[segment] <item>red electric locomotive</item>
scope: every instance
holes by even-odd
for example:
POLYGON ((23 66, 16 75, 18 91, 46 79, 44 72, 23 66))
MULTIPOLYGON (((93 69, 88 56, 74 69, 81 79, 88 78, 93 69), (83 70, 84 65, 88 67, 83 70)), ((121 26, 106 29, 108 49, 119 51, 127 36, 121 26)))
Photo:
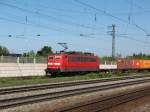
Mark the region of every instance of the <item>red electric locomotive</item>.
POLYGON ((99 67, 100 61, 99 63, 99 58, 98 56, 94 56, 94 54, 90 53, 74 52, 62 52, 64 53, 60 53, 52 54, 48 55, 48 61, 47 65, 46 74, 51 74, 51 75, 59 73, 76 72, 86 72, 95 71, 99 71, 99 67))

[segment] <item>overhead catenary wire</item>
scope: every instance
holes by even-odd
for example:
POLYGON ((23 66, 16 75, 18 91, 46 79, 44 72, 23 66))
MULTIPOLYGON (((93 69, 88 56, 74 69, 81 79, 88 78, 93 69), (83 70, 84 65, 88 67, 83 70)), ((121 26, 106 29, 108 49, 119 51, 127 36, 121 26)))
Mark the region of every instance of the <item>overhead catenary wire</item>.
MULTIPOLYGON (((95 14, 95 12, 89 11, 81 11, 69 9, 67 10, 68 9, 56 8, 45 6, 43 7, 48 8, 50 8, 48 9, 59 11, 57 12, 62 12, 74 14, 79 14, 77 13, 81 14, 79 13, 84 14, 91 14, 91 15, 95 14)), ((145 10, 141 11, 138 11, 134 12, 136 11, 132 12, 132 15, 138 15, 143 14, 147 13, 145 14, 150 13, 150 10, 145 10)), ((129 12, 113 12, 115 13, 110 13, 113 15, 129 15, 129 12)), ((39 6, 42 7, 42 5, 39 6)), ((127 0, 125 0, 125 1, 126 1, 127 0)), ((142 9, 143 9, 143 8, 142 7, 142 9)))
POLYGON ((41 15, 42 17, 46 17, 58 22, 61 23, 69 25, 73 26, 72 25, 80 27, 90 29, 94 29, 94 30, 98 29, 90 26, 89 26, 81 24, 80 24, 70 21, 63 20, 50 15, 45 14, 40 12, 36 13, 36 12, 31 10, 19 7, 18 6, 6 3, 0 1, 0 4, 3 5, 4 5, 8 7, 14 8, 24 12, 31 13, 37 15, 41 15))
MULTIPOLYGON (((18 23, 18 21, 15 20, 5 19, 3 18, 5 20, 9 20, 9 21, 12 21, 18 23)), ((31 23, 27 25, 32 25, 33 26, 33 25, 35 26, 38 26, 39 27, 40 26, 41 27, 41 25, 34 25, 34 24, 31 24, 31 23)), ((58 30, 58 28, 57 29, 51 29, 55 31, 61 31, 62 32, 62 30, 58 30)), ((23 10, 24 11, 24 9, 18 7, 15 7, 16 8, 18 9, 19 8, 19 10, 23 10)), ((27 18, 26 18, 26 23, 27 23, 27 18)), ((14 8, 14 6, 10 6, 14 8)), ((47 27, 47 29, 49 29, 49 27, 47 27)), ((7 4, 9 7, 10 5, 7 4)), ((21 24, 24 24, 24 23, 21 23, 21 24)), ((44 28, 46 28, 45 25, 44 28)), ((65 32, 64 30, 63 32, 65 32)), ((43 27, 43 24, 42 27, 43 27)), ((66 33, 67 33, 67 30, 66 33)), ((1 18, 2 19, 2 18, 1 18)), ((20 23, 20 22, 19 22, 20 23)), ((68 31, 69 32, 69 31, 68 31)))
MULTIPOLYGON (((46 29, 51 30, 58 32, 67 33, 72 31, 70 31, 64 30, 51 28, 51 27, 38 24, 32 23, 32 21, 30 21, 30 23, 29 21, 27 25, 31 26, 34 27, 38 27, 46 29)), ((20 39, 27 39, 36 40, 48 42, 46 40, 42 39, 42 40, 38 38, 29 38, 23 36, 25 35, 20 36, 22 35, 5 35, 5 37, 12 37, 20 39)), ((0 17, 1 20, 12 22, 19 24, 21 24, 26 25, 26 22, 24 22, 18 21, 13 19, 13 20, 9 18, 0 17)), ((97 37, 93 36, 95 37, 89 35, 88 37, 88 35, 85 35, 81 37, 90 38, 99 38, 97 37)), ((82 33, 73 33, 73 35, 80 36, 81 36, 82 33)), ((29 36, 33 36, 31 37, 36 36, 37 37, 37 35, 26 35, 29 36)), ((92 35, 99 35, 99 33, 95 34, 92 35)), ((100 33, 100 35, 106 35, 101 33, 100 33)), ((101 39, 103 39, 102 37, 101 39)), ((48 38, 48 35, 47 36, 48 38)))
POLYGON ((131 15, 132 17, 133 7, 133 0, 131 0, 129 9, 128 18, 128 22, 125 29, 125 33, 129 32, 128 31, 129 25, 131 22, 132 18, 131 15))
MULTIPOLYGON (((52 29, 46 26, 43 26, 43 25, 42 26, 38 24, 37 26, 36 24, 31 24, 31 23, 28 23, 28 25, 33 26, 33 27, 40 27, 45 29, 50 29, 55 31, 58 31, 58 32, 63 32, 63 33, 66 33, 66 32, 64 32, 62 30, 58 30, 58 29, 56 30, 56 29, 52 29)), ((131 40, 139 42, 139 43, 147 44, 147 45, 150 45, 150 44, 147 43, 147 42, 135 39, 137 39, 129 38, 129 36, 118 36, 122 38, 130 39, 131 40)), ((12 20, 7 18, 4 18, 4 17, 0 17, 1 20, 10 21, 10 22, 14 22, 19 24, 27 24, 23 22, 21 22, 16 20, 12 20)), ((14 36, 14 35, 11 35, 11 38, 12 36, 16 38, 20 38, 20 39, 26 39, 25 37, 21 37, 21 36, 14 36)), ((87 38, 96 38, 95 36, 94 37, 89 35, 85 35, 83 37, 87 37, 87 38)), ((37 40, 37 38, 34 38, 34 39, 30 38, 31 40, 37 40)), ((80 35, 81 36, 81 33, 76 35, 80 35)), ((9 36, 9 35, 5 35, 5 36, 9 36)), ((43 40, 40 40, 40 41, 43 41, 43 40)), ((47 42, 46 40, 45 42, 47 42)), ((34 36, 32 35, 32 36, 34 36)), ((98 37, 97 37, 98 38, 98 37)), ((38 39, 39 40, 39 39, 38 39)))
POLYGON ((27 35, 25 38, 24 35, 14 35, 8 34, 10 35, 0 35, 0 38, 5 38, 6 37, 19 39, 28 40, 39 41, 43 42, 47 42, 48 44, 48 41, 39 39, 40 38, 29 38, 29 36, 33 36, 31 37, 36 36, 38 35, 27 35))
MULTIPOLYGON (((98 30, 103 29, 105 29, 105 27, 99 26, 101 27, 97 27, 95 24, 96 22, 96 25, 98 20, 97 13, 96 12, 86 11, 88 10, 80 11, 78 11, 70 9, 66 10, 68 9, 61 9, 45 6, 47 5, 39 5, 38 9, 41 8, 39 9, 43 8, 41 9, 47 9, 43 11, 48 11, 49 12, 56 9, 56 11, 58 11, 62 13, 56 13, 56 12, 53 14, 58 14, 60 16, 67 17, 68 20, 69 18, 73 19, 76 17, 74 16, 70 16, 74 14, 74 13, 77 14, 75 13, 80 13, 81 12, 82 15, 79 15, 83 17, 83 16, 86 17, 83 15, 88 14, 92 16, 94 15, 94 25, 92 27, 98 30), (67 15, 66 13, 71 13, 71 15, 67 15), (65 14, 64 16, 62 12, 66 12, 65 13, 65 14)), ((89 18, 89 22, 91 19, 92 18, 89 18)), ((89 26, 87 23, 85 24, 89 26)))
MULTIPOLYGON (((61 29, 55 28, 51 28, 51 27, 39 24, 35 24, 27 22, 29 23, 27 24, 34 27, 38 27, 46 29, 55 31, 60 32, 66 33, 68 31, 64 31, 61 29)), ((2 17, 0 17, 1 20, 3 20, 16 23, 25 25, 27 23, 19 21, 13 19, 2 17)))
MULTIPOLYGON (((51 28, 51 27, 38 24, 31 23, 31 22, 32 21, 28 22, 28 25, 34 27, 36 27, 40 28, 38 27, 43 28, 48 30, 52 30, 58 32, 65 33, 70 32, 65 30, 66 31, 64 31, 60 29, 51 28)), ((36 40, 40 41, 49 42, 44 39, 34 38, 30 38, 24 36, 24 34, 19 35, 15 35, 9 34, 8 35, 4 35, 2 36, 8 37, 12 37, 20 39, 25 39, 36 40)), ((7 21, 19 24, 26 25, 26 23, 24 22, 19 21, 12 19, 8 18, 0 17, 0 21, 1 20, 7 21)), ((76 33, 72 33, 72 34, 77 36, 78 35, 80 34, 76 33)), ((33 36, 31 37, 35 36, 38 37, 39 35, 38 33, 37 35, 32 35, 33 36)), ((28 35, 26 36, 32 36, 30 35, 28 35)), ((47 36, 48 38, 48 35, 47 36)))
MULTIPOLYGON (((126 39, 126 40, 129 40, 131 42, 131 41, 134 41, 134 44, 131 45, 137 44, 139 50, 139 48, 149 49, 150 48, 150 46, 149 46, 150 44, 147 43, 145 44, 145 42, 141 42, 141 40, 135 39, 136 38, 130 37, 130 36, 127 37, 127 36, 117 36, 119 40, 119 38, 126 39), (139 45, 142 45, 139 47, 139 45), (135 43, 135 42, 137 42, 135 43)), ((133 43, 133 42, 132 43, 133 43)))
POLYGON ((135 41, 139 43, 143 43, 142 44, 150 46, 150 43, 146 41, 144 41, 134 38, 130 36, 117 35, 117 37, 128 39, 135 41))
POLYGON ((131 2, 129 1, 132 1, 132 6, 133 5, 137 8, 144 11, 147 11, 145 10, 144 9, 143 7, 138 5, 137 3, 133 2, 133 0, 128 1, 129 0, 123 0, 126 2, 130 4, 131 4, 131 2))
POLYGON ((7 18, 5 17, 0 17, 1 20, 12 22, 16 23, 30 26, 35 27, 41 28, 54 31, 63 33, 72 34, 77 36, 78 34, 78 37, 80 33, 77 33, 76 31, 64 28, 63 28, 60 26, 54 26, 50 24, 45 25, 45 24, 36 23, 36 22, 29 19, 28 24, 26 24, 26 19, 25 22, 23 18, 23 20, 21 19, 21 20, 18 18, 22 18, 21 16, 13 15, 13 17, 9 15, 11 14, 7 13, 6 13, 8 17, 7 18))
MULTIPOLYGON (((37 25, 32 23, 28 24, 32 26, 33 25, 34 26, 43 28, 44 27, 46 29, 52 29, 48 26, 42 25, 37 25)), ((69 33, 64 29, 56 28, 56 30, 55 31, 61 32, 65 32, 69 33)), ((142 27, 136 26, 140 28, 142 27)), ((55 28, 51 28, 54 29, 55 29, 55 28)), ((144 29, 143 28, 143 30, 144 30, 144 29)))
MULTIPOLYGON (((44 39, 36 38, 29 38, 29 36, 35 37, 36 36, 37 38, 37 35, 27 35, 26 37, 23 35, 14 35, 8 34, 10 35, 0 35, 2 37, 7 37, 19 39, 29 40, 27 39, 35 41, 36 39, 36 41, 47 42, 48 44, 48 41, 44 39)), ((25 22, 21 22, 16 20, 12 20, 9 18, 10 19, 6 18, 0 17, 1 20, 3 20, 16 23, 21 24, 27 24, 25 22)), ((46 26, 41 26, 38 24, 29 23, 32 21, 28 22, 28 25, 35 27, 38 27, 46 29, 50 29, 52 28, 50 28, 46 26)), ((64 32, 60 30, 58 30, 52 29, 52 30, 59 32, 68 33, 66 32, 68 31, 64 32)), ((78 36, 81 35, 77 33, 74 35, 78 36)), ((92 37, 88 37, 86 38, 90 38, 92 37)), ((48 34, 47 37, 49 36, 48 34)), ((102 37, 101 40, 103 39, 102 37)), ((43 36, 42 34, 41 36, 43 36)), ((95 38, 94 36, 93 38, 95 38)))
MULTIPOLYGON (((79 0, 73 0, 76 2, 84 6, 88 7, 97 11, 104 14, 105 15, 113 18, 119 21, 126 23, 127 23, 129 22, 125 20, 116 16, 115 16, 110 13, 106 12, 106 11, 95 7, 87 3, 83 2, 79 0)), ((141 31, 143 31, 147 36, 148 32, 148 31, 135 23, 131 23, 129 24, 134 26, 141 31)))
MULTIPOLYGON (((47 9, 45 10, 50 9, 49 11, 55 10, 54 11, 69 13, 74 14, 96 14, 92 12, 90 11, 89 11, 85 10, 87 11, 83 10, 84 11, 76 10, 71 8, 67 9, 58 7, 60 8, 52 7, 48 6, 50 5, 42 4, 39 2, 38 5, 38 10, 39 8, 39 7, 43 9, 47 9)), ((21 4, 25 5, 26 3, 27 2, 21 1, 21 4)), ((66 1, 66 3, 67 3, 67 2, 66 1)), ((31 4, 32 4, 32 3, 31 2, 31 4)), ((28 3, 28 5, 29 5, 29 4, 28 3)))
MULTIPOLYGON (((58 18, 63 17, 64 19, 75 20, 78 24, 78 21, 74 18, 77 17, 81 16, 85 18, 86 17, 89 21, 89 23, 91 19, 89 15, 92 15, 93 17, 93 13, 95 16, 95 12, 87 11, 83 11, 72 9, 73 8, 68 9, 62 8, 58 8, 50 7, 45 4, 42 4, 38 3, 38 9, 37 7, 33 7, 33 10, 37 10, 36 12, 38 13, 40 11, 44 11, 44 14, 48 14, 51 13, 51 15, 56 15, 54 16, 58 18)), ((87 25, 92 27, 94 28, 98 28, 98 30, 101 29, 105 28, 103 27, 96 27, 94 23, 94 25, 86 23, 86 27, 87 25)), ((27 2, 22 2, 18 5, 25 5, 26 3, 27 2)), ((32 7, 32 2, 30 4, 32 7)))
MULTIPOLYGON (((11 6, 11 7, 19 9, 20 10, 26 11, 31 13, 36 13, 34 11, 31 11, 8 4, 0 2, 0 4, 7 5, 7 6, 11 6)), ((106 12, 106 11, 103 11, 103 13, 104 13, 110 16, 115 17, 116 19, 118 19, 122 21, 122 19, 117 17, 116 17, 106 12)), ((146 32, 146 30, 135 23, 133 23, 139 29, 143 31, 146 32)), ((78 0, 74 0, 79 2, 78 0)), ((94 8, 93 6, 92 8, 94 8)), ((124 19, 123 21, 125 21, 124 19)), ((81 2, 80 2, 81 3, 81 2)), ((83 2, 82 2, 83 3, 83 2)), ((84 4, 85 5, 85 4, 84 4)), ((102 11, 102 10, 101 11, 102 11)), ((82 26, 82 25, 81 25, 82 26)), ((84 27, 84 26, 83 27, 84 27)))

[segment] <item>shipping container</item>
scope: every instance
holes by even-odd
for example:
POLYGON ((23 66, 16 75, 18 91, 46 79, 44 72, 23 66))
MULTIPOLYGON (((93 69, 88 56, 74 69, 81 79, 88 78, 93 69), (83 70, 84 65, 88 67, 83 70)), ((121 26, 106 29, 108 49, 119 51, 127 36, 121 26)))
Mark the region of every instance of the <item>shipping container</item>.
POLYGON ((139 69, 140 67, 140 60, 135 60, 123 59, 119 59, 117 62, 117 68, 120 69, 125 69, 123 70, 130 69, 139 69))
POLYGON ((118 60, 117 61, 117 68, 120 69, 128 69, 132 68, 132 62, 130 60, 124 59, 120 59, 118 60))
POLYGON ((140 69, 150 69, 150 60, 140 60, 140 69))

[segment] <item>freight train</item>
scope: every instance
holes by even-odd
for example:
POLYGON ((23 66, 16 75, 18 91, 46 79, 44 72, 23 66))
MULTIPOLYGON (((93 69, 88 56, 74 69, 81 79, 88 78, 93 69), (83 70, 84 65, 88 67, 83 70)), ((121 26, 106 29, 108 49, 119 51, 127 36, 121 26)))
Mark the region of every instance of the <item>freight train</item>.
MULTIPOLYGON (((47 69, 45 70, 47 75, 55 75, 61 73, 82 72, 99 72, 104 70, 106 71, 111 69, 107 68, 103 68, 103 69, 99 66, 101 65, 100 58, 92 53, 82 52, 65 52, 61 53, 57 53, 48 55, 47 65, 47 69)), ((150 71, 150 60, 134 60, 122 59, 118 59, 117 62, 116 68, 115 68, 112 70, 118 71, 135 70, 146 70, 150 71)))

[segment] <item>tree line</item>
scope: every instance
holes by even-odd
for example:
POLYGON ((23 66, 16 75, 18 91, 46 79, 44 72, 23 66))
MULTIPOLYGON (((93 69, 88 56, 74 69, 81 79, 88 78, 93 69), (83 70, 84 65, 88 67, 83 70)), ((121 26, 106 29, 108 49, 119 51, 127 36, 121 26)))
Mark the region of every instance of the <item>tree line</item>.
MULTIPOLYGON (((53 53, 52 48, 49 46, 45 46, 43 47, 39 50, 36 52, 32 50, 28 52, 25 52, 21 54, 20 55, 24 57, 36 57, 40 56, 47 57, 47 55, 53 53)), ((9 49, 3 46, 0 46, 0 56, 3 56, 1 55, 6 56, 11 56, 9 55, 13 56, 11 55, 15 56, 15 53, 10 53, 10 51, 8 50, 9 49)), ((17 53, 16 55, 18 55, 17 53)))
POLYGON ((107 62, 111 62, 115 61, 120 58, 131 59, 141 59, 150 60, 150 54, 139 53, 135 54, 137 53, 133 53, 133 55, 130 55, 123 57, 119 54, 119 56, 118 54, 114 60, 111 56, 104 56, 100 58, 102 62, 109 61, 107 62))
MULTIPOLYGON (((40 56, 47 57, 48 54, 52 54, 53 52, 52 47, 48 46, 43 46, 41 49, 36 52, 32 50, 28 52, 24 52, 23 54, 20 54, 25 57, 36 57, 40 56)), ((127 59, 150 59, 150 54, 138 53, 139 54, 133 53, 135 54, 124 57, 127 59)), ((0 56, 3 56, 1 55, 5 56, 9 56, 10 54, 10 52, 8 48, 4 46, 0 46, 0 56)), ((115 59, 114 59, 110 56, 103 56, 102 58, 101 56, 101 61, 115 61, 115 59)), ((119 54, 118 56, 117 54, 116 60, 117 58, 121 58, 123 57, 119 54)))
POLYGON ((9 52, 8 48, 7 48, 4 46, 0 46, 0 55, 7 55, 11 53, 9 52))
POLYGON ((145 54, 141 53, 137 54, 134 53, 132 56, 128 56, 125 58, 130 59, 150 59, 150 54, 145 54))
POLYGON ((53 53, 52 48, 48 46, 45 46, 39 50, 36 52, 35 52, 32 50, 28 52, 24 53, 23 54, 24 57, 36 57, 40 56, 47 57, 49 55, 47 54, 52 54, 53 53))

